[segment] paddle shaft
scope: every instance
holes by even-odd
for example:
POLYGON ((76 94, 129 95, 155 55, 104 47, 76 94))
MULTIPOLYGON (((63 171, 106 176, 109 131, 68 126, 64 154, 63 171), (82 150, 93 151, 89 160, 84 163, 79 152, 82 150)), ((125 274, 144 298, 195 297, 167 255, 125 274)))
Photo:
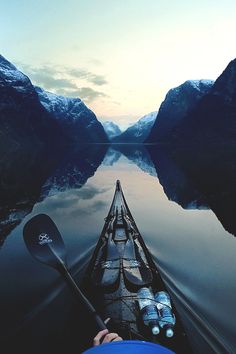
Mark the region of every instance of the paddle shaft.
POLYGON ((97 313, 95 309, 88 299, 85 296, 79 288, 63 263, 61 263, 59 268, 58 269, 58 270, 65 280, 73 292, 76 297, 80 299, 87 308, 90 313, 93 317, 100 331, 101 330, 107 329, 107 328, 100 316, 97 313))

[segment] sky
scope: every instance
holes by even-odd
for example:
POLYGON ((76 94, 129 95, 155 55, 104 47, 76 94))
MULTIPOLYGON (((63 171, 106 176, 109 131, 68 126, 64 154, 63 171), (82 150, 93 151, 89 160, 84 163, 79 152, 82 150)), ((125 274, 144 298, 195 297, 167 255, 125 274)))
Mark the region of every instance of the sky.
POLYGON ((111 120, 123 126, 130 124, 146 114, 158 110, 168 90, 190 79, 216 79, 236 55, 235 35, 236 31, 236 0, 191 0, 53 0, 0 0, 0 53, 22 71, 29 76, 32 82, 49 91, 68 96, 81 98, 95 113, 100 120, 111 120))

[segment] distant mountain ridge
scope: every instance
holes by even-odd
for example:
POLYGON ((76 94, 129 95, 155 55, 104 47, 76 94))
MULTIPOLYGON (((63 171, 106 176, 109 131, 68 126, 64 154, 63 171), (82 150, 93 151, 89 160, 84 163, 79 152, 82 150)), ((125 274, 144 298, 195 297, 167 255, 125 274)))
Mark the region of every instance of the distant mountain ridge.
POLYGON ((103 127, 109 139, 111 140, 122 133, 122 132, 118 125, 110 121, 104 121, 106 122, 102 122, 103 127))
POLYGON ((148 136, 156 118, 157 114, 157 112, 151 112, 138 120, 138 121, 127 129, 121 134, 113 139, 112 138, 112 142, 117 143, 143 143, 146 139, 148 136))
POLYGON ((188 80, 179 86, 168 91, 167 95, 161 105, 155 122, 146 141, 146 142, 151 143, 168 140, 171 133, 175 127, 179 125, 184 118, 188 112, 195 108, 200 99, 207 94, 210 90, 214 82, 210 80, 188 80))

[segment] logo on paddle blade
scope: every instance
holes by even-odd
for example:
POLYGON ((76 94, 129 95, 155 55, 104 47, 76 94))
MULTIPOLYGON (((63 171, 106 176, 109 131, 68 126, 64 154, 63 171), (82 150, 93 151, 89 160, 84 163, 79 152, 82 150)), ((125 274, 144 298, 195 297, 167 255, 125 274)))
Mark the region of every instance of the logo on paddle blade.
POLYGON ((39 244, 42 245, 47 244, 53 242, 48 235, 49 234, 43 233, 41 233, 38 238, 39 240, 39 244))

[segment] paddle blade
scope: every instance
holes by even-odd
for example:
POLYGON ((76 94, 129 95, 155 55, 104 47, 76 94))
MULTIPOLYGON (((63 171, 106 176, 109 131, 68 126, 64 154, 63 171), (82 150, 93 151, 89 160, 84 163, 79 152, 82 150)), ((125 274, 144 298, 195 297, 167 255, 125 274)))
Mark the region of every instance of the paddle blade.
POLYGON ((55 224, 49 216, 45 214, 39 214, 34 217, 28 221, 24 227, 23 232, 24 240, 28 249, 32 256, 41 262, 55 268, 59 268, 62 263, 65 264, 65 259, 66 255, 64 242, 55 224))

